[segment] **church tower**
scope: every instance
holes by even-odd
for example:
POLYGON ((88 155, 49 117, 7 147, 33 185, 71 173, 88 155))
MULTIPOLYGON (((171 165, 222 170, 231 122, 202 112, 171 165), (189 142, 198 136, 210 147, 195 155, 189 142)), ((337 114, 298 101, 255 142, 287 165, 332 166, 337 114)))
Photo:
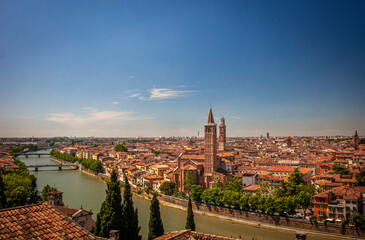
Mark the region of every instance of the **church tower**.
POLYGON ((220 119, 219 132, 219 150, 221 151, 225 151, 226 149, 226 129, 225 120, 223 117, 220 119))
POLYGON ((220 166, 219 162, 217 158, 217 126, 214 122, 214 120, 211 107, 210 106, 207 122, 204 126, 205 142, 204 153, 205 157, 204 164, 204 174, 206 177, 205 183, 208 184, 211 180, 212 174, 213 176, 213 171, 219 168, 220 166))
POLYGON ((353 138, 353 142, 355 150, 358 150, 358 148, 360 140, 358 134, 356 129, 355 134, 353 138))

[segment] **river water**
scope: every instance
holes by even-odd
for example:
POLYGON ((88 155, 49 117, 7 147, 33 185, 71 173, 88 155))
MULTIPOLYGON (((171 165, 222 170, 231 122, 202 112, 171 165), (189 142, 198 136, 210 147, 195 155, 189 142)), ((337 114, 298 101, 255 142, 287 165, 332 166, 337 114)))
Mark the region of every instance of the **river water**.
MULTIPOLYGON (((100 209, 102 203, 105 199, 106 184, 102 181, 94 177, 76 170, 66 170, 58 171, 58 168, 41 168, 37 173, 30 169, 31 173, 37 177, 38 190, 41 191, 46 184, 57 187, 59 191, 63 191, 63 201, 67 207, 78 208, 82 207, 87 210, 92 209, 94 219, 96 219, 96 214, 100 209)), ((270 229, 262 227, 256 227, 223 219, 195 214, 196 231, 199 232, 230 237, 240 237, 246 240, 251 240, 255 238, 258 240, 267 240, 276 239, 280 240, 289 239, 295 239, 295 231, 270 229)), ((165 231, 164 233, 185 229, 186 211, 164 206, 160 204, 161 215, 165 231)), ((139 218, 139 222, 143 239, 147 239, 150 201, 137 196, 133 196, 134 206, 138 208, 139 218)), ((55 164, 48 156, 30 156, 27 158, 22 155, 17 157, 27 165, 34 164, 55 164)), ((341 239, 339 238, 329 237, 320 235, 308 234, 306 238, 310 240, 341 239)), ((37 152, 41 153, 45 153, 50 151, 46 150, 37 152)))

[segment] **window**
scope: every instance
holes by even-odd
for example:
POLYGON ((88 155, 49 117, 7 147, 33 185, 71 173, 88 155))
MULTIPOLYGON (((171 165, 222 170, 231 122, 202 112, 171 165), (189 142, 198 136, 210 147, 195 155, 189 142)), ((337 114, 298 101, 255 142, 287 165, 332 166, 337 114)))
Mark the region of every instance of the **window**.
POLYGON ((324 211, 320 210, 318 212, 319 217, 320 216, 324 216, 324 211))

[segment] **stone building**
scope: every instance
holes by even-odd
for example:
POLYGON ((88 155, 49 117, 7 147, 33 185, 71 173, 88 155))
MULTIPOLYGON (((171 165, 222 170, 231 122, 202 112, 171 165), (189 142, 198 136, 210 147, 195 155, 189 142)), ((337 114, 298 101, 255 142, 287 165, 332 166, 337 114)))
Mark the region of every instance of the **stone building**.
MULTIPOLYGON (((210 107, 207 121, 204 125, 205 142, 204 147, 204 155, 200 154, 191 155, 187 154, 180 154, 177 160, 177 168, 173 172, 174 176, 174 180, 177 184, 180 191, 184 191, 184 184, 185 180, 189 175, 193 175, 195 180, 195 184, 201 185, 205 188, 211 187, 214 182, 219 181, 223 184, 228 180, 229 180, 230 176, 227 171, 222 168, 221 159, 217 154, 217 126, 214 121, 212 110, 210 107)), ((224 118, 223 121, 223 125, 221 120, 221 125, 223 130, 224 138, 222 137, 222 146, 225 146, 225 129, 224 118)))

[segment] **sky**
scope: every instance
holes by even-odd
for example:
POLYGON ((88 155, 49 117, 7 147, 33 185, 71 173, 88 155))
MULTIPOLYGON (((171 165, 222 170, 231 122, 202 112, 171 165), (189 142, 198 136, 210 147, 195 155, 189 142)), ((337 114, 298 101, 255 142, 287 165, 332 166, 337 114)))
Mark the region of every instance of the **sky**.
POLYGON ((360 136, 365 134, 365 103, 364 99, 365 77, 365 1, 212 1, 80 1, 34 1, 1 0, 0 8, 0 137, 42 137, 65 136, 125 137, 194 136, 202 136, 210 105, 217 124, 222 116, 226 119, 228 137, 243 137, 266 135, 267 131, 272 136, 306 136, 353 135, 356 128, 360 136))

